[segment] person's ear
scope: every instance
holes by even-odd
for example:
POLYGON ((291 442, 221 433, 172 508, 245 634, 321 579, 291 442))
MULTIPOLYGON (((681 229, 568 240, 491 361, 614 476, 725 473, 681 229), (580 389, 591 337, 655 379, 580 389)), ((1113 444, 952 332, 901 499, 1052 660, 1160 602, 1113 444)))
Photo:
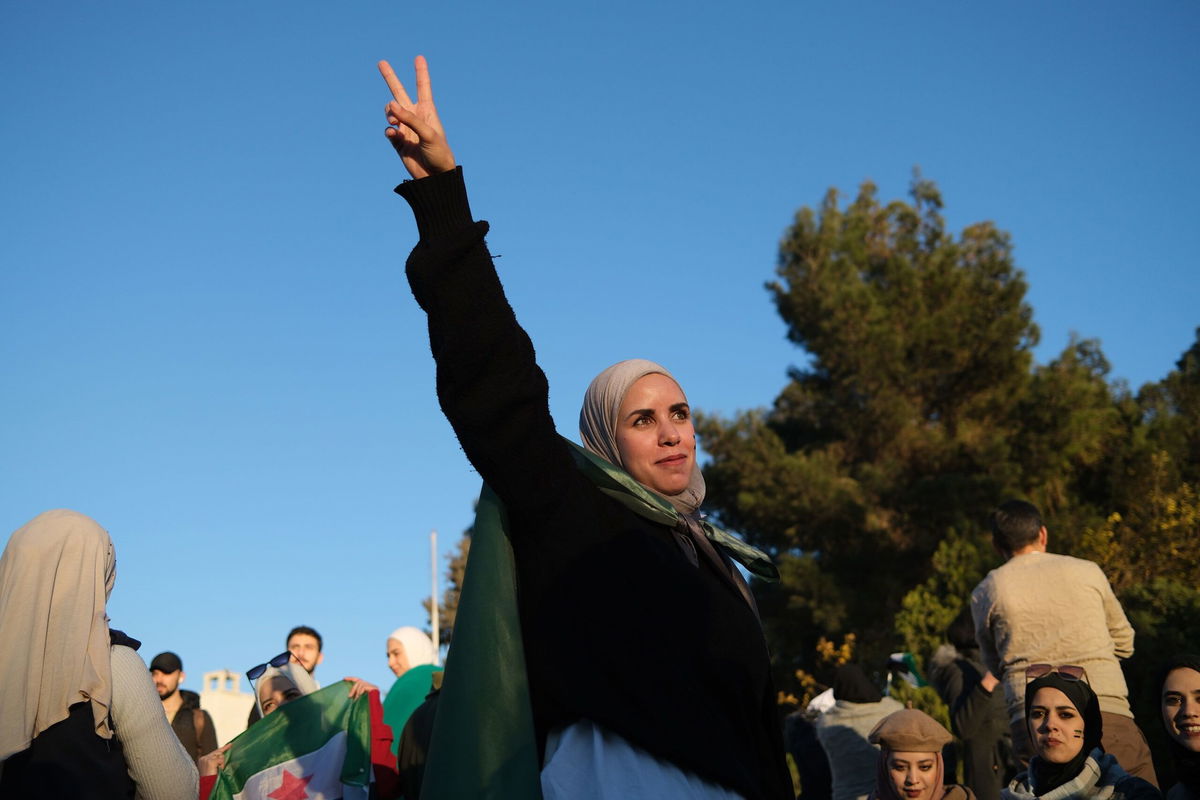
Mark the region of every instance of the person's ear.
POLYGON ((177 686, 182 686, 182 684, 186 678, 186 673, 181 669, 179 672, 179 677, 178 681, 177 686))
POLYGON ((323 652, 318 651, 318 655, 315 661, 314 666, 320 665, 323 661, 323 652))
POLYGON ((1038 543, 1043 550, 1046 548, 1048 540, 1048 533, 1047 528, 1043 525, 1040 529, 1038 535, 1038 543))

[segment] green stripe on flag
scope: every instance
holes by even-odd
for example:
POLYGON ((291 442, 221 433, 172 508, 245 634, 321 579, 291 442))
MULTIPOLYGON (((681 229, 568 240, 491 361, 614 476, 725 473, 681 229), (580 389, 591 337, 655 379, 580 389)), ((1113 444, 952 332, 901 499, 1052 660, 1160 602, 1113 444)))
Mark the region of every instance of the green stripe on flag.
POLYGON ((539 767, 516 600, 514 555, 506 532, 508 518, 496 495, 485 484, 477 506, 471 546, 434 724, 422 786, 422 796, 439 800, 528 800, 541 797, 539 767))
POLYGON ((294 760, 320 749, 341 731, 346 733, 346 754, 340 772, 340 782, 352 786, 366 786, 371 778, 370 744, 370 700, 365 694, 352 701, 349 697, 350 683, 339 681, 333 685, 283 705, 254 724, 235 739, 226 755, 226 765, 219 775, 209 800, 230 800, 241 791, 251 777, 281 763, 294 760))

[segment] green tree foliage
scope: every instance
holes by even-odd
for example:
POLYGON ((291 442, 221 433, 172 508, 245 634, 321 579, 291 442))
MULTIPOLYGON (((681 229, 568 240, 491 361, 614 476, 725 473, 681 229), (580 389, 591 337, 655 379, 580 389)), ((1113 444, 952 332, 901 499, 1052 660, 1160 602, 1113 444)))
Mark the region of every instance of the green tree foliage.
POLYGON ((1074 337, 1053 361, 1035 367, 1030 353, 1039 336, 1008 235, 987 221, 967 226, 958 236, 946 231, 938 188, 917 174, 908 201, 881 203, 869 182, 844 209, 832 189, 817 210, 801 208, 781 243, 776 280, 766 285, 793 341, 804 350, 808 361, 789 370, 789 380, 770 408, 744 412, 729 420, 701 413, 697 426, 711 460, 705 470, 709 501, 722 522, 774 556, 783 576, 779 585, 754 584, 785 694, 804 690, 794 680, 798 670, 812 670, 817 640, 856 632, 860 659, 881 663, 888 652, 905 648, 921 658, 930 654, 984 572, 999 563, 986 531, 986 514, 1006 497, 1025 497, 1041 507, 1051 530, 1051 549, 1096 559, 1109 571, 1121 598, 1139 617, 1138 650, 1157 654, 1162 624, 1181 624, 1195 649, 1200 635, 1185 613, 1200 601, 1195 506, 1200 477, 1200 335, 1163 382, 1145 385, 1136 396, 1111 378, 1098 341, 1074 337))
POLYGON ((776 280, 768 285, 792 341, 806 350, 811 362, 790 370, 790 381, 769 411, 751 411, 729 421, 702 415, 699 429, 712 460, 708 468, 709 496, 724 522, 779 557, 785 580, 775 588, 761 587, 765 618, 779 653, 808 653, 819 634, 859 631, 864 653, 877 658, 897 646, 892 621, 906 592, 930 577, 932 556, 952 529, 977 533, 983 514, 1020 473, 1011 466, 1014 411, 1031 384, 1029 349, 1038 341, 1023 277, 1013 264, 1009 237, 989 223, 970 225, 957 238, 945 230, 937 187, 918 176, 912 185, 911 202, 880 203, 870 182, 844 211, 832 189, 817 212, 802 208, 782 242, 776 280))
POLYGON ((1125 516, 1116 511, 1110 515, 1103 526, 1085 529, 1078 548, 1079 555, 1095 561, 1102 567, 1117 593, 1136 595, 1139 588, 1160 581, 1169 581, 1185 585, 1195 581, 1200 560, 1200 495, 1190 484, 1182 483, 1168 490, 1164 487, 1166 475, 1170 472, 1170 459, 1167 451, 1160 451, 1151 458, 1151 471, 1159 480, 1152 480, 1149 493, 1142 502, 1131 507, 1125 516))
POLYGON ((935 689, 930 686, 915 687, 901 679, 894 679, 889 690, 889 695, 907 707, 913 708, 923 711, 941 724, 949 731, 951 727, 950 709, 942 700, 935 689))
POLYGON ((905 650, 914 654, 923 667, 926 657, 945 641, 945 633, 951 624, 969 601, 970 592, 989 566, 989 555, 981 549, 976 537, 961 535, 952 529, 937 547, 932 558, 932 574, 923 582, 906 593, 901 601, 901 607, 895 618, 895 628, 905 650))
POLYGON ((1176 369, 1160 382, 1148 384, 1140 390, 1138 399, 1147 429, 1146 438, 1154 450, 1168 452, 1173 473, 1165 477, 1168 482, 1186 482, 1200 487, 1200 328, 1197 328, 1195 341, 1176 363, 1176 369))
POLYGON ((1107 494, 1103 477, 1110 457, 1121 448, 1124 435, 1116 396, 1108 381, 1109 366, 1096 340, 1082 340, 1074 336, 1064 351, 1053 361, 1034 370, 1028 388, 1016 405, 1014 423, 1017 427, 1012 463, 1020 472, 1013 477, 1049 519, 1053 518, 1086 501, 1103 504, 1107 494))

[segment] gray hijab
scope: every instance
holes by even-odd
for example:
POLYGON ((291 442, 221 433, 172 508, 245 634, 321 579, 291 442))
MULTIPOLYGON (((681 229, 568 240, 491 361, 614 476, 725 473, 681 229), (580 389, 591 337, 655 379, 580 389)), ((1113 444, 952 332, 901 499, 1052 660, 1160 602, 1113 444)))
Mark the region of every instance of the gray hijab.
MULTIPOLYGON (((610 366, 594 378, 586 391, 580 414, 580 434, 583 445, 593 453, 624 469, 616 439, 616 434, 621 404, 632 385, 647 374, 662 374, 678 384, 670 372, 657 363, 643 359, 629 359, 610 366)), ((688 487, 678 495, 671 496, 661 495, 679 512, 686 515, 695 513, 705 497, 705 483, 695 457, 688 487)))

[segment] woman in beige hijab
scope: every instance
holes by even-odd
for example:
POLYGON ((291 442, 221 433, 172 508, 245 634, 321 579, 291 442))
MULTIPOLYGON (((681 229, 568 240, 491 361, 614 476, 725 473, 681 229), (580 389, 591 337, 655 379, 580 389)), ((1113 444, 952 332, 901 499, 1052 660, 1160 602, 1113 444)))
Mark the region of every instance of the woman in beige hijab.
MULTIPOLYGON (((704 494, 690 404, 681 386, 662 365, 643 359, 625 360, 603 371, 588 388, 580 418, 581 448, 560 437, 548 408, 548 386, 527 333, 518 324, 483 238, 489 226, 472 215, 463 177, 437 118, 427 62, 416 58, 416 103, 386 61, 379 65, 394 98, 387 106, 387 136, 411 178, 395 190, 412 206, 419 238, 405 267, 410 287, 427 318, 440 404, 487 489, 476 527, 513 559, 477 557, 481 538, 473 538, 471 564, 504 564, 502 572, 486 577, 478 596, 464 588, 422 791, 430 796, 468 796, 479 789, 506 796, 541 794, 547 799, 587 797, 627 800, 668 797, 695 800, 793 798, 766 641, 752 595, 734 560, 767 581, 779 576, 768 558, 700 516, 704 494), (439 754, 454 750, 480 769, 438 768, 439 754), (500 728, 477 723, 492 707, 505 710, 492 718, 512 736, 481 735, 500 728), (481 597, 475 629, 464 619, 471 596, 481 597), (521 789, 499 790, 496 775, 503 769, 521 789), (465 640, 464 629, 504 632, 465 640), (456 696, 482 700, 461 703, 462 718, 452 713, 456 696), (470 680, 454 683, 463 670, 478 665, 470 680), (474 654, 461 648, 464 640, 481 645, 474 654)), ((669 309, 680 342, 686 339, 687 309, 669 309)), ((565 281, 604 280, 604 275, 576 274, 563 267, 565 281)), ((598 233, 580 228, 580 244, 598 233)))
POLYGON ((193 800, 197 793, 197 770, 167 722, 145 664, 135 652, 140 643, 109 627, 105 607, 115 580, 115 552, 107 532, 89 517, 65 509, 43 513, 12 534, 0 560, 0 737, 0 797, 141 798, 148 800, 193 800))

